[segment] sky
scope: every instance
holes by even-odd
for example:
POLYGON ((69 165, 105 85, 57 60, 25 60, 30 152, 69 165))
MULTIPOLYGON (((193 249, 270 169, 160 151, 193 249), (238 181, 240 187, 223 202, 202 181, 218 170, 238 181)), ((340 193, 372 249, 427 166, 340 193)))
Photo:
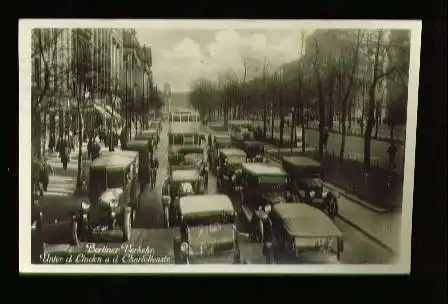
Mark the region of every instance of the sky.
POLYGON ((141 44, 151 45, 153 60, 152 68, 154 81, 159 88, 163 88, 164 83, 170 83, 173 92, 187 92, 196 80, 205 78, 216 82, 224 76, 229 75, 242 78, 244 74, 244 61, 248 69, 248 79, 262 74, 265 58, 269 63, 267 68, 271 71, 279 68, 282 63, 289 62, 298 58, 301 44, 301 31, 293 29, 196 29, 159 29, 137 28, 137 37, 141 44))

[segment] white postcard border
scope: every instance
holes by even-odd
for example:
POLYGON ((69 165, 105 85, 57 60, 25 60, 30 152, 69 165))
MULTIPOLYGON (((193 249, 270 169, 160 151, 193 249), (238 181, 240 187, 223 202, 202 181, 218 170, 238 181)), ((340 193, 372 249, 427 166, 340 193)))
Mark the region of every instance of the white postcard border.
POLYGON ((274 273, 350 274, 401 274, 410 272, 413 193, 418 96, 421 36, 421 21, 351 20, 287 20, 281 21, 271 20, 134 20, 39 19, 21 19, 19 25, 19 198, 19 272, 24 273, 64 274, 71 273, 102 273, 115 274, 124 273, 147 274, 217 273, 266 274, 274 273), (411 29, 411 44, 408 95, 406 136, 401 236, 400 257, 396 264, 376 265, 237 265, 83 265, 31 265, 30 196, 31 178, 31 29, 37 27, 92 28, 117 27, 121 28, 184 29, 282 29, 349 28, 361 28, 365 29, 384 28, 411 29))

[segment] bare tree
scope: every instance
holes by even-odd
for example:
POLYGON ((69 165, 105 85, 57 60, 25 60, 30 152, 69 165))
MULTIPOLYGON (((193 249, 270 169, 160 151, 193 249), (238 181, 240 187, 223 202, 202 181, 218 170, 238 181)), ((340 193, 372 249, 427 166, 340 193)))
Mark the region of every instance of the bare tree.
MULTIPOLYGON (((347 111, 349 107, 348 104, 352 97, 352 93, 359 61, 359 51, 360 45, 362 38, 362 33, 359 29, 356 34, 356 40, 354 48, 349 44, 350 49, 348 51, 352 54, 342 54, 338 62, 338 72, 336 76, 337 82, 337 95, 341 105, 342 136, 339 159, 341 163, 344 158, 346 135, 346 129, 347 111)), ((349 36, 352 33, 348 33, 349 36)))
POLYGON ((32 102, 31 108, 32 116, 32 140, 33 154, 40 158, 43 150, 45 149, 45 141, 43 147, 41 146, 42 132, 42 128, 41 113, 44 112, 44 129, 46 122, 46 114, 50 108, 49 99, 50 95, 61 89, 57 87, 60 79, 66 74, 68 67, 63 64, 63 62, 58 62, 58 48, 63 29, 34 29, 32 33, 32 49, 33 73, 35 85, 33 89, 31 98, 32 102))
POLYGON ((378 87, 378 85, 382 79, 392 74, 396 69, 395 65, 390 65, 386 66, 385 60, 389 52, 390 44, 385 42, 386 31, 382 29, 376 30, 375 36, 376 36, 374 41, 368 40, 368 45, 367 45, 369 52, 373 53, 373 74, 368 91, 369 97, 367 112, 367 118, 366 131, 364 135, 364 165, 366 172, 370 169, 371 149, 370 150, 372 133, 375 115, 376 96, 378 87))
POLYGON ((322 71, 323 67, 326 63, 322 61, 322 57, 320 53, 319 42, 314 38, 313 44, 315 53, 314 58, 312 65, 315 73, 316 78, 317 86, 319 117, 319 145, 318 150, 321 157, 323 156, 323 148, 324 142, 323 142, 325 122, 325 109, 323 81, 322 71))

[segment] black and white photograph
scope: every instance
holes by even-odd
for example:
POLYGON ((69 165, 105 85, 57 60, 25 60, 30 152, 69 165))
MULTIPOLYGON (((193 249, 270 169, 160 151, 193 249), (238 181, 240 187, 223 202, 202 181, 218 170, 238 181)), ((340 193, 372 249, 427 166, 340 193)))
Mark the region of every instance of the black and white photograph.
POLYGON ((421 27, 421 21, 297 20, 105 20, 23 19, 19 21, 19 174, 20 178, 19 247, 19 271, 23 273, 282 273, 410 273, 413 192, 421 27))

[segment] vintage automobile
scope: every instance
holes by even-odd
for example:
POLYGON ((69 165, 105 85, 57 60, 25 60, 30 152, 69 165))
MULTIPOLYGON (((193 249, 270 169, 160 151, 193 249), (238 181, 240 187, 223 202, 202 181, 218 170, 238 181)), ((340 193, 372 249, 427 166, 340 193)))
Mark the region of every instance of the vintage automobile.
POLYGON ((152 154, 154 151, 154 141, 152 135, 145 134, 141 133, 143 134, 137 134, 134 138, 133 140, 136 141, 146 141, 147 143, 149 153, 152 154))
POLYGON ((235 223, 235 212, 231 201, 229 197, 225 195, 208 194, 210 195, 199 195, 183 197, 179 201, 180 224, 180 237, 176 237, 174 241, 175 264, 239 264, 241 259, 238 238, 238 233, 235 223))
POLYGON ((281 168, 270 164, 262 163, 245 163, 242 165, 243 173, 242 180, 243 188, 240 192, 241 211, 248 223, 249 235, 250 239, 257 242, 261 242, 264 238, 264 227, 259 224, 260 220, 266 220, 267 216, 273 205, 281 203, 289 203, 294 201, 287 196, 288 174, 281 168))
POLYGON ((151 137, 155 146, 157 146, 159 142, 159 132, 156 124, 154 126, 152 122, 150 128, 142 131, 141 135, 146 135, 151 137))
POLYGON ((205 158, 205 154, 204 147, 197 145, 184 145, 182 146, 173 146, 170 148, 169 159, 173 162, 169 163, 170 167, 179 165, 184 166, 190 166, 199 170, 201 176, 204 178, 205 185, 206 189, 208 185, 208 165, 205 158), (176 164, 173 163, 176 162, 176 164))
POLYGON ((193 145, 200 145, 201 138, 200 131, 196 124, 184 123, 180 124, 169 124, 168 141, 168 147, 174 146, 193 145))
POLYGON ((271 263, 280 264, 338 264, 344 249, 344 245, 341 232, 336 226, 322 211, 305 204, 278 204, 273 206, 271 211, 269 212, 267 221, 260 222, 260 225, 265 225, 266 236, 265 238, 266 248, 266 254, 270 256, 271 263))
POLYGON ((139 203, 139 189, 137 177, 138 153, 134 151, 117 151, 112 154, 106 154, 96 159, 90 166, 90 175, 88 191, 88 201, 83 201, 79 209, 72 219, 72 240, 75 245, 82 241, 92 241, 92 232, 105 229, 110 230, 120 227, 123 233, 123 241, 129 241, 131 236, 131 226, 136 214, 139 203))
POLYGON ((230 136, 226 132, 225 134, 219 133, 221 134, 213 134, 212 137, 212 141, 211 146, 208 147, 208 154, 209 166, 213 171, 216 175, 216 170, 215 170, 218 164, 219 160, 219 150, 222 149, 227 148, 231 148, 234 146, 232 143, 230 136))
POLYGON ((237 144, 237 147, 245 152, 247 156, 247 162, 263 162, 264 160, 264 143, 259 141, 242 141, 237 144))
POLYGON ((184 196, 192 195, 203 194, 205 190, 203 178, 200 175, 198 169, 175 167, 177 168, 172 168, 170 174, 166 177, 162 187, 162 201, 164 212, 165 226, 168 228, 178 224, 179 206, 179 199, 184 196))
POLYGON ((331 219, 338 215, 338 198, 339 194, 333 191, 325 190, 323 186, 323 171, 322 166, 320 163, 309 157, 303 156, 293 156, 289 157, 283 157, 282 164, 283 169, 289 174, 290 178, 289 189, 299 197, 300 202, 305 203, 318 208, 326 213, 331 219))
POLYGON ((251 125, 250 121, 233 121, 228 124, 231 137, 232 141, 237 144, 244 141, 253 140, 254 136, 252 131, 250 131, 251 127, 251 125))
POLYGON ((149 180, 150 174, 150 164, 149 151, 148 144, 146 140, 134 140, 127 143, 126 147, 121 150, 126 151, 135 151, 139 153, 138 162, 138 183, 147 185, 151 181, 149 180))
POLYGON ((42 222, 43 214, 39 206, 39 195, 33 195, 31 202, 31 261, 34 265, 40 263, 40 257, 44 250, 44 243, 42 235, 42 222))
POLYGON ((229 192, 234 191, 238 192, 241 191, 242 187, 241 183, 242 179, 242 165, 246 160, 246 153, 242 150, 234 148, 229 148, 225 149, 219 149, 219 158, 218 165, 216 169, 217 189, 218 191, 229 192))

